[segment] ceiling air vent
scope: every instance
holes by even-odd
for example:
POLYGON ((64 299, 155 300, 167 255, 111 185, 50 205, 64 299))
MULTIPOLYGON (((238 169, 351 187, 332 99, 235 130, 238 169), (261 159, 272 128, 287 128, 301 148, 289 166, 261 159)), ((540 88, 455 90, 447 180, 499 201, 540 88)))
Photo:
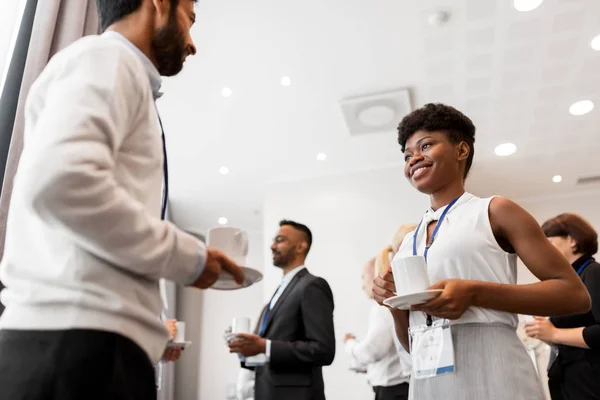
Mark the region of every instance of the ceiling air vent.
POLYGON ((412 111, 409 89, 401 89, 387 92, 363 95, 340 100, 340 104, 345 121, 351 135, 357 135, 381 132, 395 132, 400 120, 406 115, 412 111))
POLYGON ((600 175, 595 176, 581 177, 577 179, 577 185, 581 185, 594 184, 600 183, 600 175))

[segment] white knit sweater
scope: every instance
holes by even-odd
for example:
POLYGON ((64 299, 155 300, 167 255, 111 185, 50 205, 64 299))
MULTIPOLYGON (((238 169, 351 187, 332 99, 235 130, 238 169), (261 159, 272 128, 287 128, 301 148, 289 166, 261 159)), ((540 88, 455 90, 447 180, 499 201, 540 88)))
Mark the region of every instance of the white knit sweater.
POLYGON ((6 308, 0 320, 0 329, 61 330, 75 328, 96 329, 114 332, 132 339, 146 351, 152 361, 158 361, 169 335, 159 318, 162 309, 158 279, 165 278, 184 284, 191 284, 203 270, 207 249, 192 236, 160 218, 163 175, 163 158, 161 137, 149 75, 153 67, 147 58, 122 37, 113 33, 82 38, 55 56, 32 87, 26 104, 25 121, 25 144, 15 182, 8 219, 5 254, 0 268, 0 278, 6 286, 0 297, 6 308))

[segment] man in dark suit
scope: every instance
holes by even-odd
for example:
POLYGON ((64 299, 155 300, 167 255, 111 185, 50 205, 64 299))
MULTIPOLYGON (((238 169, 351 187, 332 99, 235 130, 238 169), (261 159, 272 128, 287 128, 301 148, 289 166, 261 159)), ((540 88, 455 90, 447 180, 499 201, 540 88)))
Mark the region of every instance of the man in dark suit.
MULTIPOLYGON (((334 305, 332 292, 327 282, 322 278, 312 275, 304 266, 305 259, 311 247, 312 237, 311 231, 304 225, 291 221, 285 220, 280 222, 280 229, 272 244, 273 264, 283 270, 283 280, 271 300, 264 308, 261 314, 254 334, 237 334, 238 339, 229 343, 230 351, 246 357, 255 356, 264 353, 266 361, 263 365, 255 367, 255 400, 325 400, 322 367, 332 363, 335 355, 335 339, 333 323, 333 313, 334 305)), ((242 367, 251 368, 243 362, 242 367)))

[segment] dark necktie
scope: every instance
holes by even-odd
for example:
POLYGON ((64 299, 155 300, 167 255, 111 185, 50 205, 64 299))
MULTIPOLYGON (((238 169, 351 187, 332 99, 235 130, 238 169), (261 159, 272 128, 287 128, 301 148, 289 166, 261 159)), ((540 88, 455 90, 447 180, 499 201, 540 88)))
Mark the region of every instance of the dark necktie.
POLYGON ((168 201, 168 163, 166 147, 166 143, 164 131, 160 115, 158 115, 159 124, 160 124, 162 140, 163 150, 163 160, 164 158, 163 167, 163 171, 164 187, 162 199, 161 212, 161 219, 164 220, 166 216, 167 205, 168 201))

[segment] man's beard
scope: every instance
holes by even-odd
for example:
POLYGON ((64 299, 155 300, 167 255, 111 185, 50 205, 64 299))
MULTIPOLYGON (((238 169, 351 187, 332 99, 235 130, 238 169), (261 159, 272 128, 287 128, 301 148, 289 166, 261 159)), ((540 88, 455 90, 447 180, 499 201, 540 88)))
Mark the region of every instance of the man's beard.
POLYGON ((289 264, 290 260, 289 254, 284 255, 280 253, 277 253, 277 257, 276 259, 274 254, 273 257, 273 265, 277 267, 282 268, 286 267, 289 264))
POLYGON ((186 50, 185 39, 183 34, 178 26, 175 12, 171 12, 166 25, 156 31, 155 36, 152 41, 152 50, 157 63, 157 68, 161 76, 173 76, 179 73, 182 69, 186 50))

